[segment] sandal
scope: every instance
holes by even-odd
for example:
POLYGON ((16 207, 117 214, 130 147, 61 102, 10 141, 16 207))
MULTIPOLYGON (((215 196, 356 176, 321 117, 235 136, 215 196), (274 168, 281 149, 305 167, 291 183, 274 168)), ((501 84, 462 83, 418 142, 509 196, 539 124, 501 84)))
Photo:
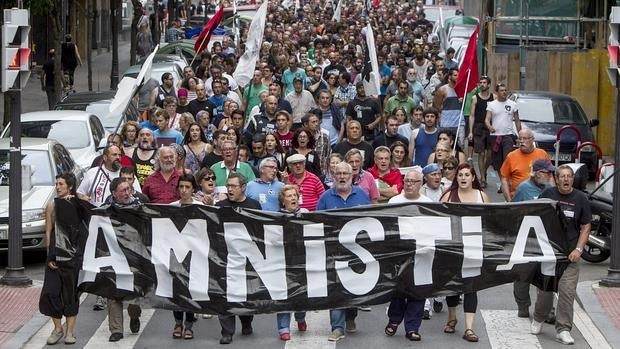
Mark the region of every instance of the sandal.
POLYGON ((189 329, 185 329, 183 338, 186 340, 190 340, 194 338, 193 331, 194 330, 189 329))
POLYGON ((394 324, 388 323, 388 324, 385 328, 385 334, 389 336, 394 336, 396 333, 398 326, 398 324, 394 324))
POLYGON ((183 328, 182 325, 175 325, 173 332, 173 338, 176 339, 181 339, 182 337, 183 328))
POLYGON ((469 342, 478 342, 479 339, 472 329, 467 329, 464 333, 464 334, 462 338, 468 341, 469 342))
POLYGON ((418 332, 414 331, 411 331, 406 334, 406 338, 410 340, 411 341, 419 341, 421 340, 421 336, 418 332))
POLYGON ((457 322, 457 320, 455 319, 453 320, 449 320, 445 326, 443 331, 445 332, 443 333, 455 333, 455 329, 457 322))
POLYGON ((481 180, 480 185, 481 188, 483 189, 487 188, 487 184, 486 180, 482 179, 484 180, 481 180))

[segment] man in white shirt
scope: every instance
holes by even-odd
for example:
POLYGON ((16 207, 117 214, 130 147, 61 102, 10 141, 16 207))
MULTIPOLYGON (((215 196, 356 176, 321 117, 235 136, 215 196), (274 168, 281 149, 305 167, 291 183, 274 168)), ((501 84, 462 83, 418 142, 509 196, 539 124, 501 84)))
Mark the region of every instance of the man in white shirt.
POLYGON ((422 187, 423 178, 422 167, 416 166, 415 168, 408 172, 405 176, 403 183, 403 191, 399 194, 391 198, 388 202, 389 204, 395 203, 418 202, 434 202, 429 198, 419 192, 422 187))

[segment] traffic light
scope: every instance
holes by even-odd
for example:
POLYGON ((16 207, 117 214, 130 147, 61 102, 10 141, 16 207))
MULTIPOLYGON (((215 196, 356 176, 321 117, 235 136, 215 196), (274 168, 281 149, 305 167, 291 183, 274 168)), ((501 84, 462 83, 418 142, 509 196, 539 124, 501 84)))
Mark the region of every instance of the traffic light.
POLYGON ((30 29, 29 22, 29 11, 26 9, 13 9, 4 9, 4 23, 2 27, 1 75, 1 83, 0 87, 1 91, 5 91, 15 88, 24 88, 30 75, 30 62, 29 33, 30 29))
POLYGON ((610 62, 608 70, 608 75, 613 86, 620 87, 618 82, 620 79, 620 68, 618 64, 618 60, 620 53, 620 6, 614 6, 611 11, 609 19, 610 34, 608 46, 608 51, 610 59, 610 62))

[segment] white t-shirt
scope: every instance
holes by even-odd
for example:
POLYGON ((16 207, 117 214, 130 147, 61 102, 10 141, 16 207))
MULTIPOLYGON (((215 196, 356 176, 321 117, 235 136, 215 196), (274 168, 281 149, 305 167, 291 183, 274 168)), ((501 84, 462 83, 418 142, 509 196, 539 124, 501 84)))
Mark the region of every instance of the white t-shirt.
POLYGON ((513 124, 514 113, 518 111, 517 103, 508 99, 502 102, 497 100, 487 103, 487 111, 491 111, 491 124, 496 131, 490 135, 509 135, 516 134, 513 124))
POLYGON ((432 202, 439 202, 444 191, 442 185, 440 185, 437 189, 433 189, 427 186, 427 184, 424 184, 421 189, 420 192, 421 194, 425 195, 429 198, 430 198, 432 202))
POLYGON ((420 197, 417 199, 408 199, 404 196, 404 192, 401 192, 401 193, 389 199, 388 203, 399 203, 420 202, 432 202, 434 201, 424 195, 420 194, 420 197))

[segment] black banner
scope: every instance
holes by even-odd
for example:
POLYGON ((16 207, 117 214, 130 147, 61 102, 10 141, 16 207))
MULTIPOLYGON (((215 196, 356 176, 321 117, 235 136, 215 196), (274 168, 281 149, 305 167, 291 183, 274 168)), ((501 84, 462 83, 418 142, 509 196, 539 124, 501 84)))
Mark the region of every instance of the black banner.
MULTIPOLYGON (((135 208, 106 207, 92 210, 79 281, 80 290, 106 297, 128 300, 144 297, 141 301, 166 309, 182 309, 205 313, 248 314, 335 308, 386 303, 395 295, 404 293, 419 298, 480 290, 516 280, 527 280, 542 289, 555 291, 559 277, 567 264, 565 239, 559 214, 553 201, 540 200, 515 204, 407 204, 366 206, 288 216, 276 213, 196 205, 182 208, 163 205, 147 205, 135 208)), ((73 234, 59 225, 56 235, 73 234)), ((71 255, 72 251, 64 250, 61 255, 71 255)), ((67 249, 65 244, 55 249, 67 249)))

